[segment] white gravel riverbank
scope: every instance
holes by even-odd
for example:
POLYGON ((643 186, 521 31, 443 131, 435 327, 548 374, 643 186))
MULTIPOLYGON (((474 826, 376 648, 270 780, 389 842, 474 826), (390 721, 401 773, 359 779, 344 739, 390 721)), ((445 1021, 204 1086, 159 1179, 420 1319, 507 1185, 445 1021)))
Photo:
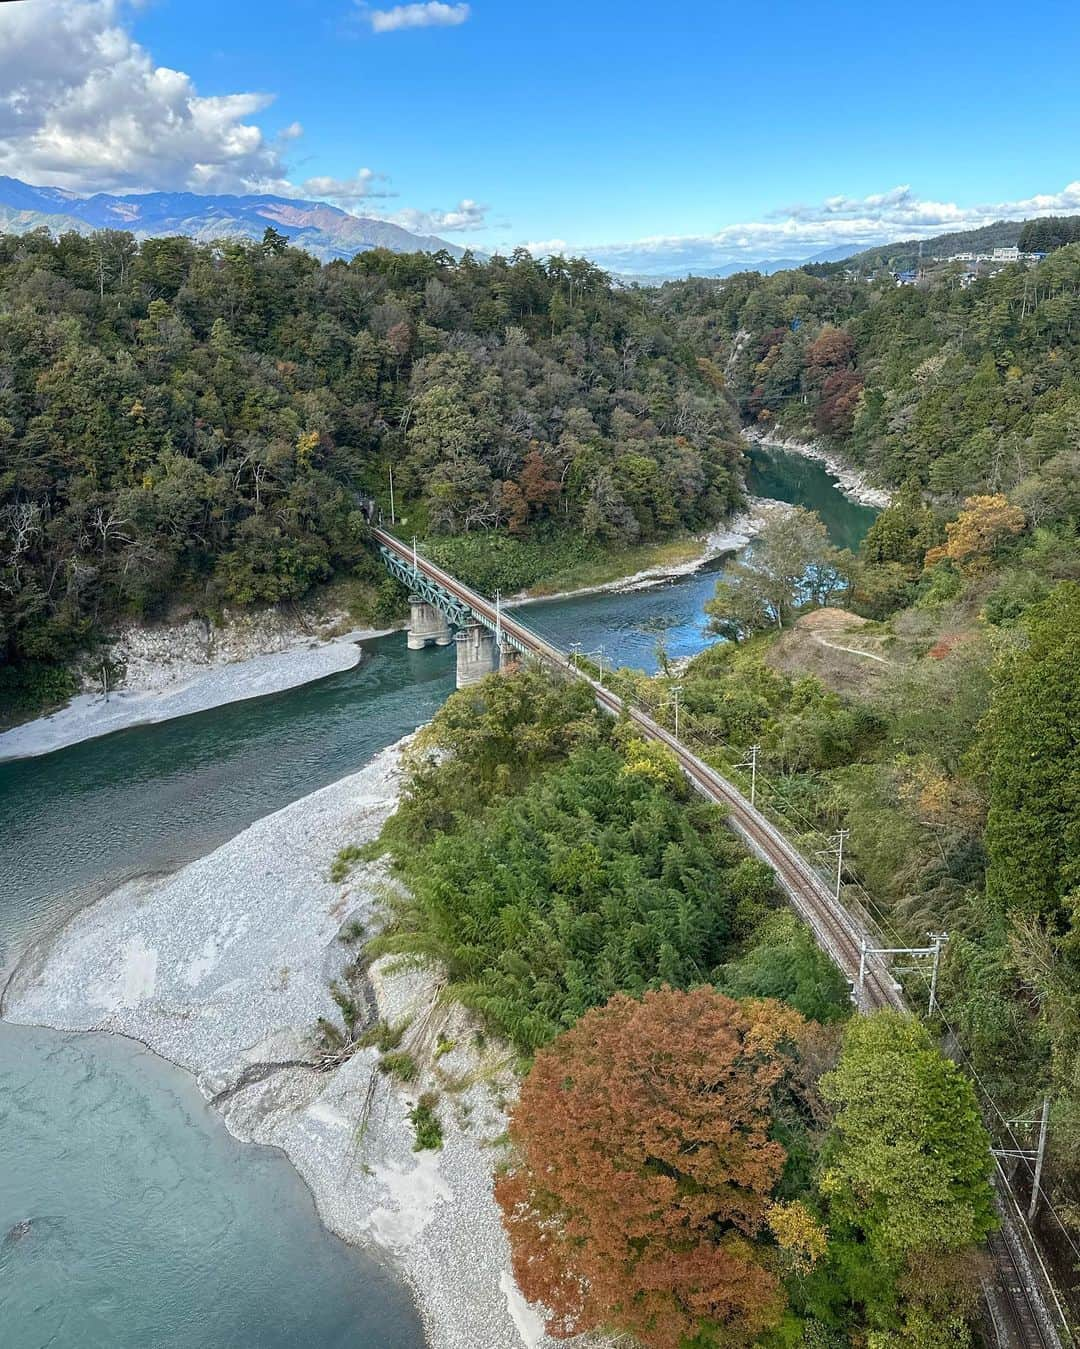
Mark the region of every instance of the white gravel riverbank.
POLYGON ((106 697, 100 693, 82 693, 58 711, 0 733, 0 760, 37 756, 115 731, 204 711, 223 704, 278 692, 354 667, 362 657, 357 642, 379 634, 373 630, 357 630, 331 641, 320 642, 306 636, 294 638, 292 645, 242 658, 195 661, 184 656, 155 666, 144 661, 145 669, 106 697))
POLYGON ((592 594, 642 589, 660 585, 673 578, 694 573, 715 558, 742 548, 756 536, 772 513, 791 509, 787 503, 767 498, 748 497, 746 509, 719 525, 702 538, 701 551, 697 556, 679 564, 660 564, 612 581, 553 594, 531 595, 523 593, 506 600, 506 607, 516 607, 538 602, 567 599, 592 594))
POLYGON ((381 863, 362 864, 343 885, 328 880, 330 864, 342 845, 373 839, 394 807, 400 787, 400 745, 380 753, 364 770, 264 818, 214 852, 167 877, 128 883, 75 917, 48 948, 28 959, 12 979, 3 1013, 11 1020, 74 1030, 106 1030, 130 1035, 192 1072, 238 1138, 281 1146, 311 1188, 324 1223, 346 1240, 384 1249, 413 1286, 432 1349, 533 1349, 550 1344, 537 1313, 523 1302, 509 1272, 509 1252, 492 1195, 492 1171, 506 1123, 503 1103, 515 1088, 506 1053, 489 1043, 478 1049, 468 1017, 458 1008, 439 1004, 437 979, 426 973, 393 973, 382 961, 368 975, 369 1014, 395 1022, 412 1017, 401 1047, 424 1065, 421 1080, 406 1090, 378 1071, 376 1050, 363 1050, 329 1073, 304 1066, 312 1051, 316 1017, 340 1021, 328 987, 352 957, 338 935, 355 920, 370 928, 386 878, 381 863), (441 1091, 438 1110, 446 1135, 442 1151, 415 1153, 408 1111, 422 1089, 441 1091))
POLYGON ((828 471, 837 478, 840 491, 850 499, 860 504, 880 508, 888 506, 892 499, 892 493, 871 483, 864 473, 854 468, 817 442, 792 439, 746 427, 742 432, 744 439, 767 447, 771 446, 781 450, 823 463, 828 471))

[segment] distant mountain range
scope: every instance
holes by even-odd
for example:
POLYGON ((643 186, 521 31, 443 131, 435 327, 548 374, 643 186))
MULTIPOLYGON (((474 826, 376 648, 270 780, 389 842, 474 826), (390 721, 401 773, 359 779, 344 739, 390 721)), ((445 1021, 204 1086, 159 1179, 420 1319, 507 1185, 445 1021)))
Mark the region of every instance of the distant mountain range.
POLYGON ((1001 220, 982 227, 946 233, 928 238, 888 242, 868 247, 858 244, 836 245, 801 259, 781 258, 741 261, 715 266, 706 266, 680 261, 649 272, 619 268, 614 272, 623 282, 656 285, 690 276, 724 278, 742 272, 757 272, 766 275, 816 264, 836 264, 845 262, 862 274, 868 274, 882 268, 893 271, 915 268, 920 263, 947 258, 959 252, 986 253, 995 248, 1012 246, 1019 242, 1026 221, 1001 220))
MULTIPOLYGON (((260 239, 269 224, 320 260, 347 259, 377 246, 399 253, 444 250, 459 259, 466 250, 439 237, 416 234, 389 222, 352 214, 327 203, 270 195, 206 195, 187 192, 162 192, 82 195, 59 188, 33 186, 15 178, 0 176, 0 232, 22 233, 44 226, 55 234, 71 230, 83 233, 105 228, 126 229, 138 237, 182 235, 202 241, 234 237, 260 239)), ((1024 222, 1002 220, 981 228, 939 235, 933 238, 881 244, 868 249, 857 244, 832 246, 809 257, 760 259, 709 266, 690 255, 661 259, 629 246, 624 250, 603 249, 599 264, 624 281, 654 286, 689 275, 722 278, 745 270, 770 274, 811 264, 847 261, 865 273, 881 267, 898 270, 916 266, 921 253, 925 261, 961 251, 984 251, 1018 242, 1024 222)))
POLYGON ((758 272, 764 275, 800 268, 809 264, 841 261, 857 254, 860 244, 834 246, 804 258, 778 258, 740 261, 714 266, 697 265, 681 261, 670 265, 659 265, 652 271, 629 270, 613 266, 607 262, 600 262, 603 267, 610 268, 618 279, 627 283, 654 286, 688 277, 724 278, 743 272, 758 272))
POLYGON ((754 270, 766 275, 771 275, 777 272, 794 269, 810 264, 842 261, 851 257, 858 251, 859 245, 838 245, 800 259, 767 259, 752 263, 732 263, 721 267, 695 272, 695 275, 722 277, 733 275, 741 271, 754 270))
POLYGON ((465 250, 438 237, 415 234, 389 222, 351 214, 326 203, 268 195, 206 195, 184 192, 156 192, 118 195, 99 193, 85 197, 62 189, 34 186, 10 177, 0 176, 0 232, 23 233, 45 225, 53 234, 72 230, 83 233, 106 228, 128 230, 138 237, 182 235, 201 241, 234 237, 261 238, 268 224, 289 237, 290 241, 323 260, 347 259, 376 246, 398 252, 445 251, 459 259, 465 250))

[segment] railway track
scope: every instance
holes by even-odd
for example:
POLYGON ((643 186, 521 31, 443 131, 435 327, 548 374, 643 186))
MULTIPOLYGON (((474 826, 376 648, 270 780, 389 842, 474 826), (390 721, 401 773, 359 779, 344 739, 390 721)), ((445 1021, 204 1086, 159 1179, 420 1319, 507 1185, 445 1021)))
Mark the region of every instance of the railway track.
MULTIPOLYGON (((643 710, 630 704, 574 665, 569 656, 425 558, 416 555, 414 564, 431 580, 468 607, 492 630, 501 629, 516 645, 544 663, 592 685, 597 701, 615 715, 625 711, 647 737, 665 745, 676 757, 687 778, 699 793, 725 808, 730 824, 753 852, 773 870, 790 901, 825 950, 855 987, 862 957, 863 941, 871 934, 841 903, 781 831, 748 801, 736 787, 684 745, 643 710)), ((995 1265, 995 1282, 987 1292, 988 1314, 1000 1349, 1063 1349, 1062 1339, 1048 1305, 1057 1298, 1033 1245, 1025 1239, 1026 1225, 1013 1214, 1014 1200, 999 1166, 995 1180, 1002 1228, 987 1242, 995 1265), (1045 1296, 1035 1266, 1041 1269, 1050 1298, 1045 1296)), ((862 1012, 884 1009, 909 1010, 902 990, 885 967, 875 960, 866 966, 860 1005, 862 1012)), ((411 566, 414 562, 413 550, 378 527, 372 531, 377 541, 411 566)))
POLYGON ((1025 1271, 1012 1245, 1004 1231, 992 1233, 987 1244, 998 1274, 998 1286, 996 1290, 987 1290, 991 1297, 994 1291, 1005 1291, 1005 1310, 1006 1324, 1002 1325, 998 1316, 994 1316, 994 1326, 1000 1342, 1039 1346, 1050 1349, 1056 1344, 1043 1329, 1041 1321, 1026 1294, 1025 1271))

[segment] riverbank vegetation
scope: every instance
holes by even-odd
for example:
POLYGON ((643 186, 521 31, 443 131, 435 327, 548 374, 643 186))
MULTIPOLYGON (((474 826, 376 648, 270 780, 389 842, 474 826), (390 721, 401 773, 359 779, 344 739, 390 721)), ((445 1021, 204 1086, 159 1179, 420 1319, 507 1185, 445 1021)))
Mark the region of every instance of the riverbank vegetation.
MULTIPOLYGON (((469 1005, 487 1029, 515 1045, 526 1073, 497 1187, 522 1289, 546 1308, 556 1334, 603 1328, 629 1331, 646 1346, 844 1344, 875 1334, 882 1345, 935 1345, 925 1327, 945 1319, 952 1344, 962 1345, 978 1288, 978 1246, 993 1220, 986 1180, 989 1157, 972 1090, 916 1023, 895 1015, 873 1018, 876 1042, 849 1031, 850 990, 777 894, 769 870, 746 855, 715 808, 692 799, 672 758, 597 710, 588 687, 525 671, 455 693, 417 740, 398 811, 371 852, 388 851, 400 887, 388 894, 387 925, 367 952, 433 964, 448 976, 443 995, 469 1005), (866 1058, 883 1063, 867 1080, 866 1058)), ((780 706, 792 692, 761 666, 765 700, 780 706)), ((805 708, 824 725, 835 706, 823 690, 805 708)))
POLYGON ((687 992, 663 988, 637 1000, 618 994, 538 1054, 511 1115, 509 1164, 496 1183, 521 1288, 551 1311, 550 1327, 560 1336, 600 1328, 627 1331, 649 1349, 801 1345, 960 1346, 967 1344, 984 1264, 977 1248, 996 1222, 988 1179, 991 1159, 971 1086, 914 1019, 889 1012, 852 1020, 839 1041, 776 1000, 733 1001, 706 985, 687 992))
POLYGON ((320 264, 270 231, 263 245, 240 241, 203 246, 181 238, 136 241, 121 231, 54 239, 43 231, 0 238, 0 654, 4 695, 25 703, 64 696, 64 666, 117 617, 153 614, 178 600, 197 611, 295 600, 333 575, 362 581, 371 615, 394 601, 366 544, 361 498, 374 495, 389 514, 390 472, 402 528, 436 537, 498 536, 499 546, 455 557, 465 575, 483 557, 485 587, 509 590, 680 531, 700 531, 728 513, 739 496, 737 422, 714 377, 646 295, 621 288, 584 260, 536 262, 525 252, 489 261, 370 251, 351 261, 320 264))
POLYGON ((673 758, 600 715, 585 685, 552 685, 540 674, 488 681, 481 695, 458 694, 428 728, 402 804, 383 835, 407 892, 394 903, 391 925, 372 945, 374 952, 423 956, 446 970, 450 994, 480 1013, 489 1025, 528 1054, 616 992, 639 993, 662 982, 683 988, 708 977, 736 951, 773 902, 771 872, 743 855, 713 808, 691 800, 673 758))

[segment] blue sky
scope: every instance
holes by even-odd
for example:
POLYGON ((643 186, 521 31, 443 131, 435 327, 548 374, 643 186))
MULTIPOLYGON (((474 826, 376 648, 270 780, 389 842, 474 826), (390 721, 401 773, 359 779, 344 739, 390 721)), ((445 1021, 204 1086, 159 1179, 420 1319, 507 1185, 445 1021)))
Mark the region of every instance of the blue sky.
POLYGON ((19 0, 0 6, 0 173, 78 189, 274 190, 316 196, 489 250, 523 244, 583 251, 630 270, 775 257, 804 257, 832 243, 902 237, 1050 210, 1080 211, 1080 110, 1075 73, 1080 55, 1080 7, 1053 0, 1027 12, 1011 4, 890 6, 774 0, 752 6, 684 0, 666 4, 608 0, 470 0, 470 4, 332 0, 19 0))

